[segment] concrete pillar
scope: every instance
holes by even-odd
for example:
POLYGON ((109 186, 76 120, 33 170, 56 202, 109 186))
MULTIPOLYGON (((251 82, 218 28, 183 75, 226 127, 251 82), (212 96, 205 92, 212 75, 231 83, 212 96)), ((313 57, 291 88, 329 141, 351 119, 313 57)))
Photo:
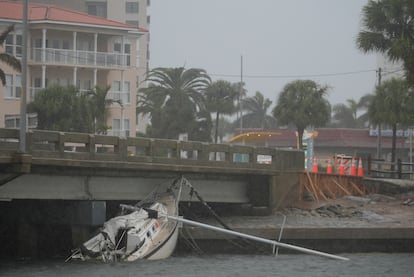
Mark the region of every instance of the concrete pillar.
POLYGON ((42 31, 42 56, 41 54, 42 63, 45 63, 46 59, 46 39, 47 29, 43 28, 42 31))
POLYGON ((96 67, 93 71, 93 87, 94 89, 97 85, 97 71, 96 67))
POLYGON ((269 205, 272 212, 276 211, 282 208, 288 207, 293 205, 299 201, 301 197, 300 192, 300 183, 301 173, 295 172, 290 173, 288 172, 284 172, 277 175, 272 176, 270 182, 269 205))
POLYGON ((96 58, 97 60, 97 42, 98 34, 96 33, 94 33, 94 65, 98 64, 97 63, 96 58))
POLYGON ((41 84, 41 88, 45 88, 46 86, 46 65, 42 65, 42 71, 41 84))
POLYGON ((77 67, 74 67, 73 70, 73 84, 76 88, 77 84, 77 67))

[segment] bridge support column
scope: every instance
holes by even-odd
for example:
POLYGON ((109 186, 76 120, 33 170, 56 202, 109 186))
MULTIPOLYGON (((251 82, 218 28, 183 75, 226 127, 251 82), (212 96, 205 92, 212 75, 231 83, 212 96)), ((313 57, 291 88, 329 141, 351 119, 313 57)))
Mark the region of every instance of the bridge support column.
POLYGON ((269 193, 269 202, 270 206, 269 208, 273 211, 286 207, 295 203, 300 200, 300 174, 296 173, 292 173, 284 172, 283 174, 275 175, 271 177, 269 193))

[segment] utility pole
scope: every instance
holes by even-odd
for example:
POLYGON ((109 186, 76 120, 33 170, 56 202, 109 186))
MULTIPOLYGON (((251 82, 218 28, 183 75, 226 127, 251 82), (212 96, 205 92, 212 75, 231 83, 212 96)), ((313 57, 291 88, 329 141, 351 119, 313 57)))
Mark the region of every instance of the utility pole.
POLYGON ((26 153, 26 113, 27 91, 27 65, 28 33, 28 0, 23 0, 23 26, 22 59, 22 91, 20 105, 20 122, 19 145, 19 149, 20 153, 26 153))
MULTIPOLYGON (((377 134, 377 159, 381 159, 382 139, 382 133, 381 122, 379 122, 377 128, 378 133, 377 134)), ((382 74, 382 70, 380 66, 377 72, 378 74, 378 86, 382 85, 381 84, 382 74)))
POLYGON ((243 57, 241 54, 241 66, 240 71, 241 69, 240 76, 240 92, 239 99, 240 117, 240 134, 243 133, 243 114, 242 110, 243 110, 242 106, 242 102, 243 86, 243 57))

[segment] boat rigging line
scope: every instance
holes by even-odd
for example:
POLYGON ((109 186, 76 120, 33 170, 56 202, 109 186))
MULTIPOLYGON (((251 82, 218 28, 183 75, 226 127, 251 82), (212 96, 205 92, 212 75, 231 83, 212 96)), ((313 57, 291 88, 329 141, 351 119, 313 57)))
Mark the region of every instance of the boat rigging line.
POLYGON ((190 225, 207 229, 228 234, 237 236, 252 240, 261 242, 284 248, 301 252, 320 256, 333 259, 347 261, 350 259, 345 257, 344 257, 323 252, 293 245, 279 242, 255 236, 234 231, 202 223, 190 220, 175 216, 171 216, 166 214, 162 214, 161 216, 171 220, 173 220, 184 223, 190 225))

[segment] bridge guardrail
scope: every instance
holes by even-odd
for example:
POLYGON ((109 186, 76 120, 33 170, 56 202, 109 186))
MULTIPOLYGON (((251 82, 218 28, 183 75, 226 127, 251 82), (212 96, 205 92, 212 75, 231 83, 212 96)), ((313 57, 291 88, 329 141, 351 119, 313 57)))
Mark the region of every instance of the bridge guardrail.
POLYGON ((413 166, 414 168, 414 163, 404 162, 400 159, 395 162, 390 162, 383 159, 373 159, 370 155, 368 158, 368 175, 372 177, 392 178, 405 179, 411 179, 414 175, 413 166))
MULTIPOLYGON (((302 171, 301 160, 303 164, 303 152, 296 150, 280 149, 240 145, 220 144, 212 144, 200 142, 134 137, 125 138, 113 136, 79 133, 38 130, 29 130, 26 135, 26 145, 27 153, 35 159, 76 160, 101 161, 101 162, 114 161, 133 163, 145 163, 179 165, 212 166, 235 168, 246 168, 278 170, 302 171), (271 157, 271 163, 265 164, 258 163, 257 155, 267 155, 271 157)), ((13 129, 0 128, 0 162, 6 163, 9 158, 19 150, 19 130, 13 129)))

